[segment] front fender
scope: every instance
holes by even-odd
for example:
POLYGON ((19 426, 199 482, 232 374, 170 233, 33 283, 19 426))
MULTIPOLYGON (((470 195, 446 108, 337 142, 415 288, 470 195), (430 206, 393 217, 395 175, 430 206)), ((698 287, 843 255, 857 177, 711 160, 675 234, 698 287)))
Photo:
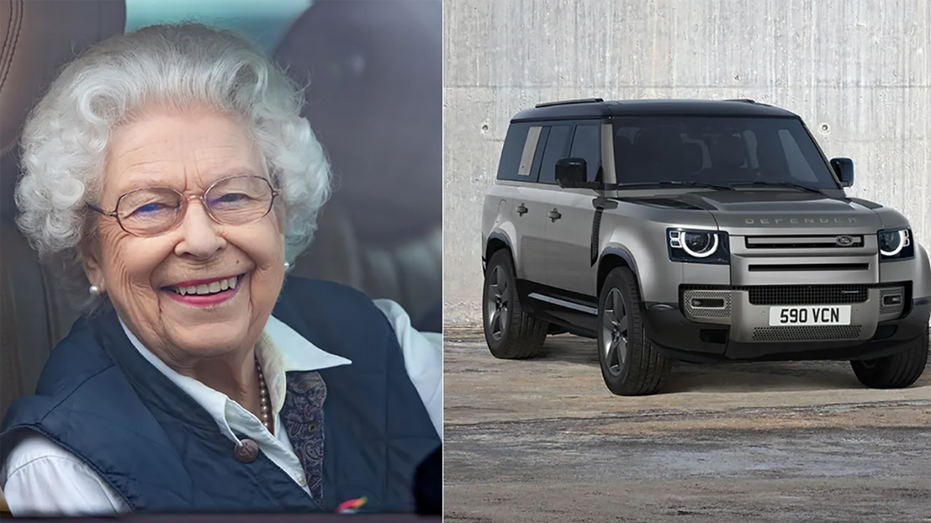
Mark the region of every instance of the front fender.
POLYGON ((931 260, 926 249, 922 245, 916 244, 916 272, 913 282, 913 294, 915 298, 931 297, 931 260))

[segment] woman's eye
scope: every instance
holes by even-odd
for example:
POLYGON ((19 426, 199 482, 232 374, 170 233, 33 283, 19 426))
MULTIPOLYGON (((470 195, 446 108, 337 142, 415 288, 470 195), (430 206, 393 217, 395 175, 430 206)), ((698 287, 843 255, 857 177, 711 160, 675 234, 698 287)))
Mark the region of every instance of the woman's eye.
POLYGON ((164 204, 156 203, 149 203, 138 208, 134 213, 147 214, 154 213, 165 209, 166 206, 164 204))
POLYGON ((152 202, 137 207, 128 217, 143 218, 151 218, 163 216, 172 212, 175 207, 166 203, 152 202))
POLYGON ((210 200, 209 204, 211 207, 228 208, 233 206, 238 207, 243 205, 247 205, 253 200, 248 194, 242 193, 228 193, 219 196, 214 199, 210 200))
POLYGON ((235 202, 240 201, 247 198, 247 196, 243 194, 233 193, 229 193, 231 194, 226 194, 221 196, 217 201, 219 203, 231 203, 235 202))

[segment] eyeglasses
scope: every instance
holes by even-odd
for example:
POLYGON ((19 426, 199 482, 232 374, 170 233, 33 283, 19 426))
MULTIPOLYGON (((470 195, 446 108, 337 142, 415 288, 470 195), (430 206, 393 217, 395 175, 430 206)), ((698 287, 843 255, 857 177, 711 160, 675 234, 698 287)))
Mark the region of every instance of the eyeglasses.
POLYGON ((162 234, 177 227, 183 219, 188 201, 196 199, 201 201, 211 219, 220 224, 233 226, 250 224, 262 219, 271 211, 274 199, 279 193, 265 178, 259 176, 243 175, 224 178, 213 183, 202 195, 186 196, 172 187, 144 187, 126 193, 119 197, 114 210, 109 212, 88 203, 87 207, 105 216, 116 218, 123 230, 136 236, 149 237, 162 234))

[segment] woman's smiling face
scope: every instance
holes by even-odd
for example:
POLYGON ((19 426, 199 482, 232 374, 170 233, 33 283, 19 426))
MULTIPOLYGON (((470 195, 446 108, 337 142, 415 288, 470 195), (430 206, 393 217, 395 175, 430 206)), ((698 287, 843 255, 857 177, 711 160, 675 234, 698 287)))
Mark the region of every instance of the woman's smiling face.
MULTIPOLYGON (((200 359, 220 357, 254 343, 261 333, 277 299, 284 277, 283 213, 278 208, 252 224, 229 226, 215 222, 198 199, 191 199, 178 227, 153 237, 139 237, 126 232, 115 218, 100 216, 96 235, 84 245, 84 261, 88 279, 108 294, 120 316, 145 346, 171 365, 185 367, 200 359)), ((187 113, 153 113, 113 131, 108 151, 101 194, 96 204, 107 211, 113 210, 120 196, 137 188, 157 186, 174 188, 188 198, 202 195, 215 181, 234 175, 266 176, 263 159, 244 126, 222 114, 207 111, 187 113)))

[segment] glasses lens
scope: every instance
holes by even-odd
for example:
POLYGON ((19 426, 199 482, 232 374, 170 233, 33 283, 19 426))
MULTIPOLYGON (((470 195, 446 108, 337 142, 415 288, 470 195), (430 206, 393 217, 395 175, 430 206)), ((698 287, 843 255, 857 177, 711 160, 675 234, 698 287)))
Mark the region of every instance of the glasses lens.
POLYGON ((229 225, 238 225, 253 222, 265 216, 270 210, 273 197, 273 192, 269 183, 263 178, 255 176, 239 176, 222 180, 212 187, 205 195, 205 201, 211 213, 218 222, 229 225))
POLYGON ((134 234, 141 235, 149 235, 158 234, 170 228, 176 223, 182 206, 181 195, 173 190, 164 188, 147 188, 130 192, 121 197, 117 206, 117 215, 123 228, 134 234))

